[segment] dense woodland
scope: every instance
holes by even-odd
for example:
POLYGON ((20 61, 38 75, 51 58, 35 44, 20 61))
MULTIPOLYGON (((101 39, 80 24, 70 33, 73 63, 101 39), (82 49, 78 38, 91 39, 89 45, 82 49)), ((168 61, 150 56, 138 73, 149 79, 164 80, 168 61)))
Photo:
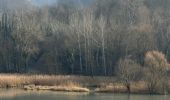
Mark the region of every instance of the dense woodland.
MULTIPOLYGON (((155 50, 163 53, 168 61, 170 60, 170 0, 89 0, 85 2, 81 2, 84 0, 60 0, 56 3, 39 6, 31 4, 29 0, 0 0, 0 72, 7 73, 35 73, 58 74, 67 74, 92 75, 115 75, 118 69, 119 63, 123 59, 130 59, 131 64, 137 63, 141 67, 145 66, 145 54, 149 51, 155 50)), ((130 60, 125 60, 125 65, 127 65, 126 61, 130 60)))

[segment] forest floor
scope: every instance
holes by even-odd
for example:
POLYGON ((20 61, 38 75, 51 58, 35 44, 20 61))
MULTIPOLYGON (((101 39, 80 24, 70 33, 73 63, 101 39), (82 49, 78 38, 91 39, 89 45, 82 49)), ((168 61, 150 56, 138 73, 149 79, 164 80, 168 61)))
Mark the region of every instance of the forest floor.
MULTIPOLYGON (((128 92, 126 86, 123 84, 117 81, 115 77, 104 77, 100 76, 96 77, 80 76, 72 76, 66 75, 68 76, 60 75, 33 75, 15 74, 0 74, 0 88, 19 88, 27 90, 44 90, 57 91, 76 92, 88 92, 107 93, 126 93, 128 92)), ((131 84, 131 92, 134 93, 138 93, 140 94, 147 93, 147 85, 143 82, 139 81, 141 82, 135 82, 131 84)))

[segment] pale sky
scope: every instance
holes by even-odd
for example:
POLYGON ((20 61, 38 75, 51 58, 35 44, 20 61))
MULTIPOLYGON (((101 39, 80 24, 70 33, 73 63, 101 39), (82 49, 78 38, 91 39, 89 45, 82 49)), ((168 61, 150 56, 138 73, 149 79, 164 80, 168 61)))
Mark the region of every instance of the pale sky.
POLYGON ((47 4, 52 4, 56 2, 58 0, 28 0, 31 1, 35 4, 38 5, 43 5, 49 3, 47 4))
MULTIPOLYGON (((31 1, 35 4, 38 5, 43 5, 49 3, 47 4, 52 4, 58 1, 59 0, 28 0, 31 1)), ((88 3, 92 0, 81 0, 84 4, 88 3)))

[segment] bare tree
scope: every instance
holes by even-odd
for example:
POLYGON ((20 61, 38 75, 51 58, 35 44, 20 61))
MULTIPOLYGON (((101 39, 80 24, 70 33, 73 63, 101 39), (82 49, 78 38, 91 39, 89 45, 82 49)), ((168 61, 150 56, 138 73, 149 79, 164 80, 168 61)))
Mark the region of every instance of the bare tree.
POLYGON ((106 61, 105 48, 106 48, 105 45, 105 36, 106 30, 105 32, 106 28, 106 18, 105 20, 104 16, 101 15, 101 16, 98 22, 99 27, 101 35, 102 45, 102 56, 103 62, 104 74, 106 77, 107 73, 106 61))
POLYGON ((18 51, 18 58, 19 56, 18 60, 20 59, 18 66, 22 68, 22 66, 25 66, 25 71, 27 71, 28 66, 28 62, 31 56, 37 53, 39 49, 38 46, 38 42, 43 38, 41 33, 39 29, 40 29, 39 25, 34 21, 32 20, 35 18, 31 17, 31 20, 28 20, 29 15, 28 17, 25 13, 25 15, 24 17, 23 12, 21 12, 21 16, 18 16, 17 19, 16 23, 17 25, 13 31, 12 33, 13 41, 14 42, 16 47, 15 46, 17 53, 18 51))
POLYGON ((140 65, 138 64, 134 61, 130 59, 126 58, 124 59, 120 59, 119 63, 118 64, 117 74, 118 76, 125 85, 126 86, 129 93, 131 92, 131 82, 136 81, 134 80, 139 80, 140 78, 140 76, 141 72, 140 74, 141 70, 140 65))
POLYGON ((83 71, 82 56, 82 52, 81 43, 79 42, 81 42, 82 28, 82 20, 80 15, 78 11, 76 13, 72 15, 70 19, 70 25, 72 30, 73 28, 73 32, 77 35, 77 39, 79 51, 79 61, 80 63, 79 62, 80 66, 80 70, 81 74, 83 71))
POLYGON ((156 51, 149 51, 151 52, 147 52, 145 56, 145 66, 147 67, 146 72, 146 81, 148 85, 148 90, 149 88, 150 93, 163 93, 163 94, 167 92, 167 88, 166 90, 167 84, 167 70, 169 69, 169 65, 166 59, 164 54, 160 52, 156 51))
POLYGON ((84 45, 85 57, 85 61, 86 73, 88 73, 88 70, 90 67, 92 75, 93 73, 93 67, 95 66, 92 66, 93 60, 91 53, 92 53, 91 47, 93 44, 92 45, 93 37, 92 32, 94 31, 93 26, 94 18, 93 14, 93 10, 91 9, 86 9, 84 10, 83 11, 83 34, 85 43, 84 45))

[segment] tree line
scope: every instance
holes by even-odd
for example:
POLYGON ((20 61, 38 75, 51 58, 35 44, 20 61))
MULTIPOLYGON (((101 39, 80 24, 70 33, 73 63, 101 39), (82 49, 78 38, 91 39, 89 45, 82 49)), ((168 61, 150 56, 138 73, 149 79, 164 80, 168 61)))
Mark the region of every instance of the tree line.
POLYGON ((20 0, 17 2, 25 2, 21 5, 28 4, 25 6, 19 6, 13 7, 11 4, 12 0, 0 0, 0 24, 0 71, 7 73, 36 73, 59 74, 68 74, 91 75, 91 76, 98 75, 115 75, 118 70, 119 62, 127 58, 140 65, 141 66, 145 66, 145 54, 149 51, 159 51, 163 53, 168 61, 170 60, 170 19, 169 7, 170 1, 168 0, 93 0, 87 4, 81 3, 81 0, 59 0, 58 2, 51 5, 46 5, 38 7, 33 5, 26 0, 20 0))

